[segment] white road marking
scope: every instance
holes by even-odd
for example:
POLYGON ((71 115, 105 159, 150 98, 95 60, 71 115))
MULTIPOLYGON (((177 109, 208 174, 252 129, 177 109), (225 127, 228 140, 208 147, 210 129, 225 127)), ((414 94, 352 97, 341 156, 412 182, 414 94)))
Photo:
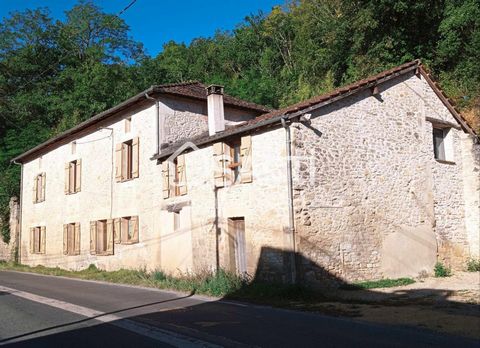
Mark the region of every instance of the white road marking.
MULTIPOLYGON (((15 296, 63 310, 81 315, 94 320, 110 324, 135 333, 178 347, 207 347, 216 348, 221 346, 190 337, 135 321, 85 307, 62 301, 7 287, 0 286, 0 291, 8 293, 15 296)), ((18 340, 11 340, 0 343, 0 345, 8 344, 27 339, 27 335, 18 340)))

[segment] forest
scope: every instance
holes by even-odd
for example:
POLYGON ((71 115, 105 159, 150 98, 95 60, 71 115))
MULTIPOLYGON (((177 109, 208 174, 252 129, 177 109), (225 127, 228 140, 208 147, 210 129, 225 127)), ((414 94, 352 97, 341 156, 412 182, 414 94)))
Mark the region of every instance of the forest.
MULTIPOLYGON (((198 37, 188 44, 172 41, 165 44, 162 51, 155 57, 148 55, 141 43, 134 40, 125 21, 118 15, 107 13, 90 1, 80 1, 67 12, 64 21, 53 19, 47 7, 12 13, 1 20, 0 31, 0 220, 8 221, 8 202, 10 197, 19 195, 20 167, 10 162, 12 158, 53 136, 155 84, 193 80, 224 85, 227 93, 251 101, 277 108, 317 95, 383 70, 417 58, 428 68, 474 129, 480 131, 480 0, 296 0, 273 8, 271 12, 251 14, 230 31, 218 31, 211 37, 198 37)), ((4 223, 2 235, 7 242, 10 234, 4 223)))

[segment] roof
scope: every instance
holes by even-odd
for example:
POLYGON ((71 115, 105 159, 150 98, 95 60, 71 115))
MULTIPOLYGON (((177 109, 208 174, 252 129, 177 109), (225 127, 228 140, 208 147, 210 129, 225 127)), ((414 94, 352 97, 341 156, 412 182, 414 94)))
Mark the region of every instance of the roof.
MULTIPOLYGON (((148 96, 155 96, 163 94, 189 98, 200 100, 207 100, 206 90, 205 92, 206 85, 196 81, 189 81, 185 82, 158 85, 154 85, 147 89, 121 103, 94 116, 72 128, 55 136, 20 155, 11 160, 14 162, 21 162, 45 149, 69 138, 78 133, 83 131, 101 121, 105 120, 130 107, 141 102, 148 102, 148 96)), ((233 107, 256 112, 261 114, 272 110, 264 106, 236 98, 226 94, 224 96, 224 104, 233 107)))
MULTIPOLYGON (((472 128, 467 124, 455 107, 453 101, 447 97, 440 87, 422 65, 420 60, 414 60, 350 84, 339 88, 332 91, 286 107, 266 113, 242 124, 234 127, 228 128, 224 131, 211 136, 199 136, 188 140, 199 146, 218 141, 222 139, 230 136, 244 133, 268 126, 280 123, 282 118, 291 119, 297 117, 355 94, 399 76, 414 71, 418 74, 421 74, 443 103, 465 131, 475 136, 476 135, 472 128)), ((175 143, 162 150, 162 152, 152 157, 152 159, 162 159, 167 157, 174 153, 186 140, 175 143)))

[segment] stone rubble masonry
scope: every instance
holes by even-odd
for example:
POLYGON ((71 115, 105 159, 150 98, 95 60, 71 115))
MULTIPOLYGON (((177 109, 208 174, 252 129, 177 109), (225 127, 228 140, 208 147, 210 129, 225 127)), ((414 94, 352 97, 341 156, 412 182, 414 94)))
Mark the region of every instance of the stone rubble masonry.
POLYGON ((300 275, 308 283, 319 283, 327 276, 349 281, 375 279, 386 277, 416 276, 423 271, 430 273, 438 259, 455 268, 464 267, 468 255, 478 255, 479 207, 479 165, 478 146, 473 150, 473 139, 461 130, 453 129, 454 164, 439 163, 434 159, 433 150, 432 125, 425 117, 457 123, 423 78, 410 73, 380 85, 379 95, 374 96, 367 90, 312 113, 311 125, 294 124, 294 155, 298 158, 294 171, 294 200, 298 249, 302 256, 300 275))
MULTIPOLYGON (((16 261, 17 243, 19 236, 19 220, 20 206, 17 197, 11 197, 9 204, 10 217, 8 222, 10 233, 10 238, 9 243, 5 243, 0 236, 0 261, 16 261)), ((0 224, 1 227, 1 221, 0 224)))

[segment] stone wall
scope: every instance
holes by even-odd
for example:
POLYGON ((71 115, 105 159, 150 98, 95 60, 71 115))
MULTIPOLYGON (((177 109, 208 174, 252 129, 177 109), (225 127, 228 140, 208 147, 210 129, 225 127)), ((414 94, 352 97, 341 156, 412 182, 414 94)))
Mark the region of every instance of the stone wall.
MULTIPOLYGON (((17 243, 19 235, 19 216, 20 208, 17 196, 10 199, 9 205, 10 217, 8 222, 10 233, 10 238, 9 243, 5 243, 0 236, 0 261, 16 261, 17 253, 17 243)), ((2 221, 0 225, 1 226, 2 221)))
POLYGON ((465 207, 462 152, 459 139, 465 135, 461 130, 453 129, 454 165, 437 162, 433 157, 432 125, 424 119, 430 117, 456 123, 452 116, 423 79, 411 74, 380 84, 380 94, 374 97, 368 90, 313 112, 311 126, 294 124, 294 146, 295 150, 294 191, 298 249, 302 256, 300 273, 305 282, 320 283, 327 277, 350 281, 388 277, 415 276, 424 271, 431 272, 439 254, 440 259, 446 260, 454 249, 460 263, 464 261, 469 249, 465 224, 465 207), (444 250, 447 243, 451 251, 444 250))

